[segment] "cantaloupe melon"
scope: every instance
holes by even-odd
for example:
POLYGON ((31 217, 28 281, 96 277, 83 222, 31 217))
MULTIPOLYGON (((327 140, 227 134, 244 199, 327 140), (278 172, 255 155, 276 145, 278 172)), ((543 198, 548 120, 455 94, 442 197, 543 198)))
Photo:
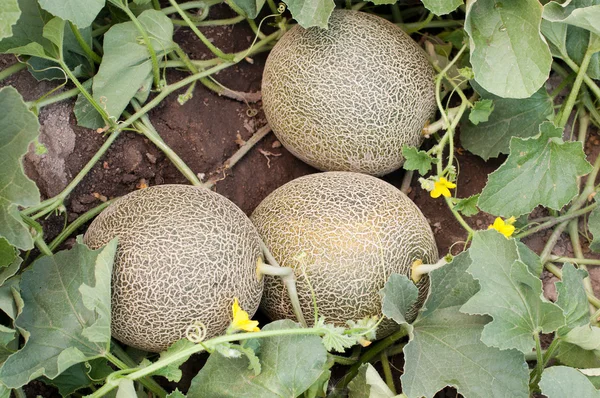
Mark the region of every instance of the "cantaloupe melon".
POLYGON ((297 25, 284 35, 270 52, 264 70, 262 84, 263 105, 266 117, 276 136, 291 153, 307 163, 321 170, 332 171, 352 171, 381 176, 400 167, 404 161, 401 151, 402 145, 419 146, 422 141, 422 129, 435 110, 434 72, 421 48, 401 29, 383 18, 362 12, 336 9, 331 15, 327 29, 315 27, 305 29, 297 25))
POLYGON ((232 320, 231 308, 235 296, 239 299, 240 306, 252 316, 258 307, 263 289, 263 282, 258 280, 256 271, 257 261, 261 256, 260 241, 255 228, 243 212, 225 197, 206 189, 183 185, 161 185, 133 192, 121 198, 102 212, 91 224, 84 237, 84 242, 92 248, 99 248, 118 236, 118 247, 113 270, 112 285, 112 335, 125 344, 148 351, 159 352, 183 337, 188 326, 198 321, 206 326, 207 338, 222 334, 232 320))
MULTIPOLYGON (((437 262, 438 254, 433 234, 426 219, 414 203, 397 188, 375 177, 352 172, 326 172, 300 177, 280 187, 263 200, 250 217, 263 240, 280 265, 293 268, 297 279, 297 288, 302 311, 307 321, 311 324, 314 314, 310 284, 313 288, 319 313, 325 317, 327 322, 342 325, 348 320, 358 320, 368 316, 381 315, 381 301, 379 293, 392 273, 409 274, 412 263, 419 259, 426 263, 437 262), (303 258, 297 259, 302 252, 303 258)), ((292 308, 283 285, 278 278, 267 276, 261 306, 271 319, 294 318, 292 308)), ((428 282, 425 277, 419 283, 419 303, 407 315, 411 320, 427 294, 428 282)))

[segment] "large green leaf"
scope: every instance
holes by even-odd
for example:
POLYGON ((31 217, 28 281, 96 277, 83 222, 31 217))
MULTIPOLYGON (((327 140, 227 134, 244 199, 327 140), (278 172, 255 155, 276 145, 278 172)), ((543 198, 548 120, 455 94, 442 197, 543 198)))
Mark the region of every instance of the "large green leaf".
MULTIPOLYGON (((125 22, 114 26, 104 35, 104 55, 99 70, 93 81, 93 95, 96 100, 103 105, 110 116, 118 118, 152 72, 152 65, 149 52, 133 22, 125 22)), ((148 33, 150 40, 158 58, 163 57, 174 48, 173 37, 173 26, 171 20, 161 12, 153 10, 146 10, 137 18, 148 33)))
POLYGON ((394 398, 395 394, 392 392, 372 365, 367 363, 361 366, 358 373, 348 385, 349 392, 348 397, 351 398, 394 398))
POLYGON ((528 385, 528 372, 523 355, 516 350, 503 350, 486 346, 481 340, 481 335, 484 325, 490 321, 488 316, 469 315, 459 311, 460 307, 478 291, 478 283, 465 271, 472 264, 468 253, 463 253, 454 258, 452 262, 430 273, 431 284, 429 296, 422 311, 414 323, 414 337, 404 349, 405 359, 404 373, 401 378, 404 393, 410 398, 425 397, 432 397, 445 386, 455 386, 459 393, 468 398, 488 398, 494 396, 517 398, 525 398, 529 396, 528 385))
POLYGON ((556 358, 561 364, 568 366, 579 368, 600 368, 600 351, 595 351, 585 350, 577 345, 568 343, 561 341, 557 349, 556 358))
MULTIPOLYGON (((260 348, 257 353, 262 366, 262 372, 257 376, 248 368, 249 362, 245 356, 238 358, 227 358, 216 352, 211 355, 203 368, 193 380, 187 395, 192 398, 211 397, 253 398, 296 397, 313 385, 324 371, 327 358, 325 349, 318 336, 300 335, 286 335, 266 338, 260 340, 260 348)), ((272 322, 264 327, 262 331, 300 328, 297 324, 289 320, 272 322)))
POLYGON ((543 18, 553 22, 560 22, 580 27, 589 31, 595 34, 600 35, 600 10, 600 6, 597 1, 583 0, 573 0, 562 4, 552 1, 545 5, 543 11, 543 18))
POLYGON ((506 238, 495 230, 475 232, 472 245, 469 251, 472 261, 468 271, 479 283, 482 288, 460 310, 466 313, 492 316, 493 321, 486 325, 482 334, 482 340, 486 345, 503 349, 516 349, 524 353, 531 352, 535 345, 533 335, 540 332, 551 333, 566 323, 561 308, 543 298, 541 280, 530 272, 527 265, 522 261, 515 240, 506 238))
POLYGON ((26 343, 22 349, 10 357, 0 371, 0 381, 8 387, 17 388, 42 375, 53 378, 75 364, 104 356, 109 351, 110 341, 110 278, 114 255, 116 251, 116 240, 112 240, 104 249, 93 251, 78 242, 72 250, 60 252, 53 256, 43 257, 32 264, 22 275, 20 286, 24 307, 23 312, 17 317, 16 325, 25 331, 26 343))
POLYGON ((262 8, 266 0, 232 0, 237 6, 243 10, 250 19, 255 19, 262 8))
POLYGON ((418 298, 418 288, 404 275, 392 274, 380 293, 382 297, 382 311, 385 316, 392 319, 397 323, 406 327, 412 330, 406 319, 409 312, 418 298))
POLYGON ((461 125, 460 139, 464 148, 486 160, 492 157, 496 157, 500 154, 508 154, 511 137, 529 138, 538 134, 540 124, 548 119, 553 113, 553 103, 545 88, 541 88, 529 98, 521 99, 502 98, 489 93, 476 83, 472 83, 474 88, 484 99, 494 100, 494 109, 487 122, 483 122, 476 125, 466 118, 461 125))
POLYGON ((558 298, 556 303, 563 311, 566 321, 566 326, 559 330, 559 334, 563 335, 575 327, 589 325, 589 310, 586 292, 584 288, 583 281, 587 275, 585 271, 576 269, 572 264, 565 263, 562 268, 562 280, 555 283, 558 294, 558 298))
POLYGON ((12 263, 17 257, 17 253, 16 248, 9 244, 7 240, 3 238, 0 238, 0 268, 6 267, 12 263))
POLYGON ((0 40, 6 37, 12 36, 12 26, 16 24, 21 14, 21 10, 19 8, 17 0, 3 0, 2 4, 2 8, 0 10, 0 40))
POLYGON ((427 9, 433 13, 438 16, 447 14, 457 9, 461 5, 463 4, 463 0, 422 0, 423 4, 427 9))
POLYGON ((12 245, 27 251, 33 247, 33 240, 27 227, 21 219, 17 206, 30 206, 38 204, 40 195, 35 183, 25 176, 21 161, 22 157, 27 153, 29 145, 39 136, 39 124, 36 116, 30 111, 19 93, 11 86, 0 89, 0 149, 0 237, 2 237, 12 245))
POLYGON ((289 9, 293 17, 302 27, 307 28, 314 26, 317 26, 323 28, 327 28, 329 17, 335 7, 335 4, 333 0, 283 0, 289 9))
POLYGON ((529 139, 511 138, 510 153, 508 158, 502 166, 488 176, 488 181, 479 198, 478 205, 480 209, 489 213, 500 216, 519 216, 530 212, 539 205, 559 210, 578 194, 577 177, 590 173, 591 165, 587 162, 581 142, 562 142, 562 129, 556 127, 550 122, 544 122, 540 127, 540 135, 529 139))
POLYGON ((587 378, 587 377, 576 369, 563 366, 555 366, 544 370, 540 384, 542 392, 548 398, 563 398, 567 397, 588 398, 600 398, 600 392, 587 378))
POLYGON ((547 79, 549 75, 552 58, 550 51, 540 32, 542 7, 537 0, 505 0, 501 2, 493 0, 475 0, 468 6, 465 28, 470 37, 471 61, 476 81, 489 92, 505 98, 527 98, 537 92, 547 79))
POLYGON ((106 0, 38 0, 41 7, 42 8, 56 16, 60 17, 62 19, 71 21, 80 28, 84 28, 90 26, 100 11, 104 6, 106 0))
POLYGON ((106 359, 102 358, 98 358, 91 361, 77 364, 72 366, 55 378, 54 379, 42 378, 43 382, 58 388, 60 394, 64 397, 68 396, 78 390, 100 384, 102 379, 108 376, 113 370, 108 364, 106 359))
POLYGON ((40 9, 36 0, 18 0, 19 7, 21 10, 21 14, 16 24, 12 27, 13 35, 0 41, 0 52, 5 52, 10 49, 25 46, 30 43, 35 42, 40 43, 44 45, 48 44, 47 40, 43 38, 42 33, 43 28, 46 22, 53 18, 48 13, 40 9))

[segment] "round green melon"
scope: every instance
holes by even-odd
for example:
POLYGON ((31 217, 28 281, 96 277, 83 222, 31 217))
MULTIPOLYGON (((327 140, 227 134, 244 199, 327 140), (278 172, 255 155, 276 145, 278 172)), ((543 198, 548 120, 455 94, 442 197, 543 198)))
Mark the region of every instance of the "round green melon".
POLYGON ((270 52, 264 70, 262 84, 263 105, 266 117, 275 135, 290 152, 308 164, 325 171, 351 171, 377 175, 383 175, 399 168, 404 161, 401 151, 403 145, 418 146, 422 143, 422 129, 435 110, 434 72, 421 48, 401 29, 383 18, 362 12, 336 9, 331 15, 327 29, 315 27, 305 29, 297 25, 284 35, 270 52))
POLYGON ((223 334, 232 318, 231 308, 236 296, 239 300, 240 306, 252 316, 258 308, 264 284, 258 280, 256 271, 257 261, 261 257, 260 240, 255 228, 243 212, 228 199, 207 189, 184 185, 161 185, 133 192, 121 198, 102 212, 91 224, 84 237, 84 243, 95 250, 118 236, 118 246, 112 273, 112 335, 121 342, 146 351, 159 352, 185 336, 186 328, 198 321, 206 327, 207 338, 223 334))
MULTIPOLYGON (((381 301, 379 293, 393 272, 409 276, 412 263, 419 258, 425 263, 434 263, 439 259, 433 234, 426 219, 414 203, 397 188, 375 177, 351 172, 327 172, 309 175, 293 180, 274 191, 256 208, 251 218, 261 237, 280 265, 293 268, 297 279, 297 288, 302 311, 307 321, 311 323, 314 315, 310 284, 313 288, 319 313, 329 322, 343 326, 347 320, 357 320, 374 315, 381 316, 381 301)), ((278 278, 266 276, 261 307, 271 319, 293 318, 294 314, 284 286, 278 278)), ((427 294, 428 283, 425 277, 419 283, 419 301, 409 312, 408 317, 411 321, 427 294)), ((386 326, 377 335, 385 335, 386 326)))

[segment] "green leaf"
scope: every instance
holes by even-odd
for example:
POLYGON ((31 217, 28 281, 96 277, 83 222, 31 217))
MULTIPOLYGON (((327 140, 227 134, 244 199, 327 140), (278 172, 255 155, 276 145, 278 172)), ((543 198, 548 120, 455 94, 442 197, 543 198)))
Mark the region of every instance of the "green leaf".
POLYGON ((186 396, 177 389, 174 389, 176 390, 166 396, 168 397, 166 398, 185 398, 186 396))
POLYGON ((447 14, 457 9, 461 5, 463 4, 463 0, 422 0, 424 6, 430 11, 434 14, 439 16, 447 14))
POLYGON ((42 378, 43 382, 57 388, 62 396, 65 397, 81 389, 90 387, 101 383, 101 379, 106 377, 114 371, 108 364, 106 359, 102 358, 98 358, 91 361, 77 364, 70 367, 54 379, 42 378))
POLYGON ((567 343, 563 341, 560 341, 556 354, 556 359, 562 364, 568 366, 579 368, 596 368, 600 367, 600 352, 596 351, 588 351, 574 344, 567 343))
POLYGON ((392 274, 386 283, 383 289, 379 290, 382 298, 382 311, 385 316, 392 319, 398 324, 408 328, 412 332, 412 328, 407 321, 407 316, 417 300, 419 292, 415 284, 404 275, 396 274, 392 274))
POLYGON ((12 31, 12 26, 16 24, 21 14, 21 10, 19 8, 17 0, 4 0, 2 4, 2 9, 0 9, 0 39, 14 35, 12 31))
POLYGON ((22 301, 19 294, 19 287, 20 277, 16 276, 7 280, 0 288, 0 309, 5 313, 13 320, 17 317, 22 307, 22 301))
POLYGON ((545 5, 543 11, 543 18, 553 22, 560 22, 580 27, 600 36, 600 24, 597 23, 600 21, 600 5, 583 6, 590 1, 574 0, 576 1, 565 2, 562 4, 552 1, 545 5))
POLYGON ((501 390, 503 396, 514 398, 525 398, 529 396, 528 385, 528 371, 522 354, 514 350, 499 350, 481 343, 481 333, 485 324, 489 322, 490 317, 468 315, 459 311, 460 307, 478 291, 478 284, 466 271, 471 264, 468 252, 456 256, 452 262, 430 273, 430 293, 417 319, 414 323, 414 337, 404 349, 405 359, 404 373, 401 378, 404 393, 409 397, 433 397, 436 392, 449 385, 456 387, 459 393, 468 398, 486 398, 494 396, 501 390))
POLYGON ((17 257, 17 250, 13 246, 9 244, 7 240, 3 238, 0 238, 0 268, 6 267, 13 263, 13 262, 17 257))
MULTIPOLYGON (((73 110, 79 126, 95 130, 104 127, 106 123, 101 115, 87 99, 80 93, 77 97, 73 110)), ((92 88, 92 78, 83 84, 84 88, 90 92, 92 88)))
MULTIPOLYGON (((588 221, 588 226, 589 232, 593 235, 593 239, 590 243, 590 250, 596 252, 600 252, 600 206, 592 211, 589 216, 588 221)), ((598 203, 598 198, 595 198, 595 202, 598 203)))
POLYGON ((586 292, 584 288, 583 281, 587 275, 586 271, 577 269, 571 264, 565 263, 562 268, 562 280, 555 283, 558 295, 556 303, 563 311, 566 321, 566 326, 558 330, 560 335, 562 336, 574 328, 580 326, 589 325, 589 310, 586 292))
POLYGON ((575 369, 563 366, 555 366, 544 370, 541 380, 539 384, 543 394, 549 398, 563 398, 567 397, 588 398, 600 398, 600 391, 595 388, 593 384, 589 381, 585 375, 575 369))
POLYGON ((322 342, 326 350, 329 351, 344 352, 346 348, 350 348, 357 343, 356 338, 348 335, 344 334, 345 329, 342 327, 338 327, 331 324, 325 324, 325 318, 320 317, 315 327, 317 327, 325 329, 329 332, 322 336, 322 342))
POLYGON ((482 192, 478 202, 479 208, 483 211, 503 217, 514 216, 516 217, 530 212, 539 205, 558 210, 568 203, 578 194, 577 177, 585 175, 591 171, 591 166, 587 161, 581 142, 562 142, 562 129, 556 127, 550 122, 544 122, 540 127, 540 135, 529 139, 511 138, 509 157, 502 166, 488 176, 488 181, 482 192))
POLYGON ((506 0, 499 2, 492 0, 476 0, 469 4, 464 28, 470 36, 471 60, 476 81, 489 92, 505 98, 527 98, 537 92, 547 79, 549 75, 552 58, 550 51, 540 32, 542 8, 537 0, 506 0))
POLYGON ((516 349, 524 353, 531 352, 535 346, 534 333, 551 333, 566 323, 561 308, 543 298, 541 280, 530 272, 526 264, 522 262, 515 240, 506 238, 495 230, 475 232, 469 253, 473 262, 468 271, 479 283, 482 289, 460 308, 465 313, 492 316, 493 320, 484 327, 481 339, 486 345, 504 350, 509 349, 516 349))
MULTIPOLYGON (((192 381, 188 394, 189 397, 225 397, 246 398, 296 397, 308 389, 323 373, 327 359, 326 352, 318 336, 302 335, 283 335, 261 339, 260 349, 257 354, 262 365, 262 374, 255 376, 253 370, 248 369, 248 360, 245 356, 240 358, 226 358, 216 353, 211 355, 205 365, 192 381)), ((289 320, 272 322, 264 327, 263 331, 301 328, 297 324, 289 320)))
POLYGON ((394 398, 395 394, 392 392, 372 365, 367 363, 361 366, 357 375, 348 385, 349 393, 349 398, 394 398))
MULTIPOLYGON (((62 48, 64 40, 65 21, 60 18, 55 17, 46 24, 43 29, 43 36, 54 44, 58 48, 62 48)), ((59 58, 57 53, 56 59, 59 58)))
POLYGON ((304 394, 306 398, 327 398, 327 392, 329 381, 331 377, 331 370, 324 370, 321 375, 309 389, 304 394))
POLYGON ((17 206, 32 206, 38 204, 40 195, 37 186, 24 173, 21 160, 28 150, 29 144, 39 136, 39 124, 36 116, 30 111, 19 93, 11 86, 0 89, 0 139, 0 237, 2 237, 12 245, 24 250, 33 249, 33 240, 26 225, 21 219, 17 206))
MULTIPOLYGON (((100 103, 104 105, 107 112, 110 116, 118 118, 152 72, 152 65, 149 52, 133 22, 125 22, 113 26, 104 36, 104 55, 97 74, 93 81, 93 97, 100 103)), ((173 37, 173 25, 169 18, 161 12, 153 10, 146 10, 137 19, 147 31, 156 54, 159 59, 174 49, 173 37)))
POLYGON ((480 211, 477 207, 477 203, 480 195, 476 194, 466 198, 456 199, 455 209, 465 216, 468 217, 472 216, 478 213, 480 211))
POLYGON ((600 328, 588 324, 583 326, 578 326, 570 330, 563 338, 564 342, 576 345, 588 351, 596 351, 596 355, 600 355, 600 328))
MULTIPOLYGON (((566 47, 568 56, 578 65, 581 65, 582 61, 590 43, 590 37, 591 33, 585 29, 570 25, 567 27, 566 47)), ((592 55, 588 69, 586 74, 591 78, 596 79, 600 79, 600 52, 597 52, 592 55)))
POLYGON ((307 28, 314 26, 317 26, 323 28, 327 28, 329 18, 335 6, 334 0, 284 0, 285 3, 289 9, 293 17, 302 27, 307 28))
MULTIPOLYGON (((164 367, 153 373, 153 375, 158 375, 163 376, 169 380, 175 382, 179 382, 182 376, 182 371, 178 368, 190 357, 188 356, 174 362, 165 367, 164 367)), ((183 339, 178 341, 173 344, 164 352, 160 353, 160 360, 168 358, 174 356, 195 344, 186 339, 183 339)))
POLYGON ((121 379, 118 384, 118 389, 116 394, 116 398, 138 398, 133 381, 129 379, 121 379))
POLYGON ((235 4, 245 12, 249 19, 255 19, 262 8, 266 0, 232 0, 234 4, 235 4))
POLYGON ((509 154, 509 145, 512 137, 528 138, 539 134, 539 125, 553 115, 553 103, 545 88, 540 89, 530 97, 525 99, 514 99, 498 97, 486 91, 476 83, 472 82, 474 88, 483 98, 494 101, 494 110, 487 121, 477 125, 465 119, 461 125, 460 139, 464 148, 486 160, 492 157, 496 157, 500 154, 509 154))
POLYGON ((9 37, 5 38, 0 41, 0 53, 4 53, 13 48, 26 46, 30 43, 35 42, 42 44, 44 46, 50 44, 42 35, 43 28, 46 22, 50 20, 52 16, 40 9, 36 0, 18 0, 18 4, 21 11, 21 15, 15 25, 12 27, 13 35, 9 37))
POLYGON ((39 0, 40 7, 54 15, 59 17, 65 20, 69 20, 79 27, 84 28, 90 26, 100 11, 104 7, 105 1, 103 0, 39 0))
POLYGON ((468 116, 469 121, 474 125, 477 125, 482 122, 487 122, 491 113, 494 109, 494 104, 493 100, 489 99, 481 99, 483 100, 476 101, 468 116))
POLYGON ((403 167, 406 170, 418 170, 420 175, 425 175, 432 168, 432 164, 437 163, 437 159, 431 157, 427 152, 419 150, 415 147, 403 145, 402 150, 402 155, 404 156, 405 160, 403 167))
POLYGON ((42 375, 53 378, 75 364, 100 357, 108 353, 110 342, 110 274, 114 255, 116 251, 116 240, 112 240, 104 249, 93 251, 78 242, 72 250, 60 252, 53 256, 43 257, 36 261, 22 274, 20 283, 21 295, 25 305, 23 311, 16 320, 16 326, 25 330, 26 344, 21 350, 9 357, 0 371, 0 382, 11 388, 17 388, 42 375), (103 336, 102 331, 108 332, 103 336))
POLYGON ((563 58, 568 51, 566 47, 567 31, 568 25, 561 23, 557 23, 548 21, 543 18, 541 25, 541 32, 546 38, 549 42, 552 55, 556 57, 563 58))
POLYGON ((517 247, 520 259, 523 262, 527 265, 531 273, 539 278, 542 274, 544 268, 540 257, 528 247, 523 243, 521 241, 517 241, 517 247))

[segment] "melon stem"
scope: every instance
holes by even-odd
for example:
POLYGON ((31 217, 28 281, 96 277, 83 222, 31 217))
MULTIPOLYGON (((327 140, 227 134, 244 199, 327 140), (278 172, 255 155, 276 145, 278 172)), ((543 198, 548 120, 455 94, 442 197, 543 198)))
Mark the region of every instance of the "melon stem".
POLYGON ((261 247, 266 259, 270 264, 260 262, 257 266, 257 274, 262 275, 279 276, 286 288, 292 305, 293 311, 298 321, 302 327, 307 328, 308 326, 304 317, 300 304, 296 287, 296 280, 294 270, 288 267, 281 267, 263 242, 261 242, 261 247))

